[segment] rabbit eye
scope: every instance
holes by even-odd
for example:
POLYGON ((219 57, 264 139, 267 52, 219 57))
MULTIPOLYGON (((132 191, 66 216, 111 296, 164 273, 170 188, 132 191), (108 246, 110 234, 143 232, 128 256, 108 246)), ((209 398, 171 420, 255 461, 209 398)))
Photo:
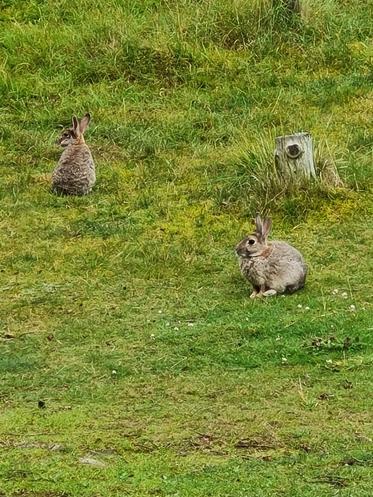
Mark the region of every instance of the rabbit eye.
POLYGON ((250 244, 248 245, 252 245, 255 244, 255 240, 251 239, 250 238, 248 242, 250 244))

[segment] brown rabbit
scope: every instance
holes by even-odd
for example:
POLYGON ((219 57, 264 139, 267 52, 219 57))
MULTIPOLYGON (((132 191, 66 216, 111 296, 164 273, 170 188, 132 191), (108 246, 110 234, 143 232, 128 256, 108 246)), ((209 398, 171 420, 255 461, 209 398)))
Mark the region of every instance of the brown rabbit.
POLYGON ((255 232, 242 240, 236 247, 236 252, 239 258, 239 263, 241 272, 250 282, 253 286, 253 291, 250 296, 252 298, 263 296, 270 296, 287 292, 291 293, 304 287, 307 274, 307 266, 300 252, 290 245, 282 241, 278 241, 266 242, 272 223, 271 219, 267 218, 262 221, 260 216, 256 216, 255 222, 256 228, 255 232))
POLYGON ((53 172, 52 177, 52 189, 57 193, 71 195, 84 195, 89 193, 96 181, 95 168, 94 162, 90 151, 84 140, 84 133, 87 128, 90 121, 90 114, 88 113, 79 121, 76 116, 72 116, 72 128, 66 130, 62 132, 61 137, 57 141, 64 149, 57 166, 53 172))

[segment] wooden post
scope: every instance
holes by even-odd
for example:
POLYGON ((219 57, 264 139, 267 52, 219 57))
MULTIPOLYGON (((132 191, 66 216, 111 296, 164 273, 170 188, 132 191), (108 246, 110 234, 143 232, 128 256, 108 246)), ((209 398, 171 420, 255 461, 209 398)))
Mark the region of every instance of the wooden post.
POLYGON ((288 182, 298 183, 316 177, 313 154, 312 136, 308 133, 296 133, 298 134, 276 137, 275 162, 276 167, 280 175, 288 182))
POLYGON ((333 188, 343 188, 344 184, 342 180, 339 175, 338 171, 334 162, 332 159, 324 159, 321 164, 318 164, 320 179, 325 186, 333 188))
POLYGON ((310 8, 309 2, 302 0, 273 0, 273 6, 275 7, 279 6, 286 12, 284 12, 288 19, 294 16, 298 16, 304 21, 306 21, 308 17, 308 13, 310 8))
POLYGON ((282 5, 290 12, 288 13, 297 14, 301 14, 302 10, 303 4, 302 0, 281 0, 282 5))
POLYGON ((301 12, 301 0, 287 0, 286 2, 288 9, 298 14, 301 12))

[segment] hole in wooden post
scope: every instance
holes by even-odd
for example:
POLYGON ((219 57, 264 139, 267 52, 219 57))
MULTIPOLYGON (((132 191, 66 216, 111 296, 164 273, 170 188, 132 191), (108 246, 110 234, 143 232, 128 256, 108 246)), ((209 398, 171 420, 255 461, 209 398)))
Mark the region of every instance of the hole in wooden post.
POLYGON ((296 144, 291 144, 293 145, 288 145, 286 148, 286 152, 289 158, 293 159, 297 159, 302 153, 302 151, 300 147, 296 144))

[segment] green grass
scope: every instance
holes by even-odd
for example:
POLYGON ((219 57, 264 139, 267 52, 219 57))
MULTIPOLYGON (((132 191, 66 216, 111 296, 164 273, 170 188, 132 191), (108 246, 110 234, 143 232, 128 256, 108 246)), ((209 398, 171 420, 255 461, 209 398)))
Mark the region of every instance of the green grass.
POLYGON ((225 497, 277 496, 298 497, 370 497, 372 468, 372 287, 372 58, 370 2, 308 0, 302 17, 290 15, 280 1, 259 0, 181 1, 4 1, 0 2, 0 380, 0 495, 40 497, 94 496, 225 497), (251 302, 248 285, 240 276, 233 248, 248 229, 255 211, 270 213, 274 220, 274 237, 287 239, 303 252, 311 268, 306 288, 295 295, 251 302), (98 181, 93 193, 85 198, 56 197, 50 191, 50 174, 61 154, 53 143, 62 125, 89 110, 94 118, 86 137, 96 160, 98 181), (321 170, 325 161, 336 165, 345 186, 337 189, 319 181, 305 188, 283 190, 272 165, 274 136, 302 130, 311 131, 316 145, 317 166, 321 170), (83 464, 86 457, 99 465, 83 464))

